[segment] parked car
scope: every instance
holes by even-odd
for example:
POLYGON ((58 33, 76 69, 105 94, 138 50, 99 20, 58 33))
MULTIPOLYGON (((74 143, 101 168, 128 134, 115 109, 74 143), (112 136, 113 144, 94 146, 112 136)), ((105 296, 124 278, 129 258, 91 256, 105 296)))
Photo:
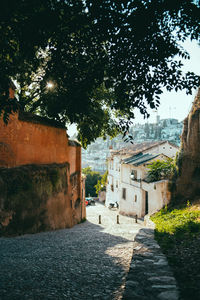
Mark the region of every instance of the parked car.
POLYGON ((88 205, 95 205, 95 200, 91 197, 87 197, 85 199, 86 203, 86 207, 88 205))

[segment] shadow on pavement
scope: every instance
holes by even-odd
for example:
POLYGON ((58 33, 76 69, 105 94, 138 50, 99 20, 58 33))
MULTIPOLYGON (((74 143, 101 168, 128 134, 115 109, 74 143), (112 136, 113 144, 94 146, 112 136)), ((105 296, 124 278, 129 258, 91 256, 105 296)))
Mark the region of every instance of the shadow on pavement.
POLYGON ((123 264, 123 256, 126 255, 126 248, 130 247, 130 240, 104 232, 101 226, 85 221, 87 222, 74 226, 73 228, 16 237, 10 238, 0 238, 0 291, 1 299, 57 299, 111 299, 119 299, 119 291, 128 269, 123 264), (113 252, 112 247, 116 247, 113 252))

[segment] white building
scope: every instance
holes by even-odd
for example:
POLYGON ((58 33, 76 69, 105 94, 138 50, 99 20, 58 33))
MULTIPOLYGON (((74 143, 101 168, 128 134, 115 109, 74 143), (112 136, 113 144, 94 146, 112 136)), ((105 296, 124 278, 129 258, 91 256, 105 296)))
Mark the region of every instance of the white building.
POLYGON ((132 215, 137 215, 142 218, 145 214, 152 213, 161 208, 170 201, 170 194, 167 188, 167 180, 163 180, 158 182, 150 183, 144 182, 147 174, 147 165, 155 160, 159 159, 162 160, 168 157, 174 157, 179 148, 174 145, 165 141, 160 141, 158 142, 153 142, 137 144, 128 149, 122 149, 118 151, 111 151, 111 155, 108 160, 108 180, 106 198, 106 206, 117 201, 119 204, 119 209, 121 214, 132 215))
POLYGON ((120 198, 120 193, 121 171, 121 157, 117 151, 115 151, 111 150, 111 156, 108 160, 108 173, 106 191, 106 198, 105 205, 108 206, 109 206, 110 201, 111 203, 118 202, 119 204, 120 198))

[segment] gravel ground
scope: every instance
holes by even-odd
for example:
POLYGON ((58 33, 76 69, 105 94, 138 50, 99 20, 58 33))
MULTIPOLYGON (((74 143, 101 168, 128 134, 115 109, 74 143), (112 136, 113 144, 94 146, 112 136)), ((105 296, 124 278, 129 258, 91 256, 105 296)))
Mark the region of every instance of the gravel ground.
POLYGON ((96 205, 87 207, 87 221, 72 228, 48 232, 11 238, 0 238, 0 299, 3 300, 27 299, 31 300, 48 299, 101 299, 106 299, 110 300, 117 299, 121 299, 126 277, 128 272, 133 252, 134 242, 133 240, 139 229, 143 227, 143 223, 135 224, 134 219, 119 215, 120 224, 116 224, 116 218, 118 211, 110 210, 99 204, 96 205), (98 215, 102 216, 102 225, 98 224, 98 215))

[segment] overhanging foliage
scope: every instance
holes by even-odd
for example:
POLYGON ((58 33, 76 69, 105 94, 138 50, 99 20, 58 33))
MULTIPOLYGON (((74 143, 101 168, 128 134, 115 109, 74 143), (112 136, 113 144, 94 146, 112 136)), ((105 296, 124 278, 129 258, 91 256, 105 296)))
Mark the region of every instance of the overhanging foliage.
POLYGON ((4 112, 4 120, 7 121, 10 111, 18 108, 46 116, 63 122, 76 123, 78 127, 80 141, 84 147, 98 136, 115 135, 119 129, 127 131, 130 119, 134 117, 134 109, 138 108, 145 117, 149 116, 148 108, 158 108, 160 96, 164 86, 168 91, 185 89, 186 93, 191 93, 192 89, 199 85, 199 77, 190 72, 184 74, 181 69, 182 65, 179 58, 189 58, 189 54, 178 44, 189 38, 199 41, 200 25, 200 14, 199 1, 183 0, 124 0, 120 1, 102 0, 59 0, 31 0, 27 1, 15 0, 2 0, 0 4, 0 66, 0 94, 1 99, 0 112, 4 112), (18 82, 18 101, 9 101, 8 90, 9 82, 11 78, 18 82), (51 88, 47 88, 47 82, 51 82, 51 88))

